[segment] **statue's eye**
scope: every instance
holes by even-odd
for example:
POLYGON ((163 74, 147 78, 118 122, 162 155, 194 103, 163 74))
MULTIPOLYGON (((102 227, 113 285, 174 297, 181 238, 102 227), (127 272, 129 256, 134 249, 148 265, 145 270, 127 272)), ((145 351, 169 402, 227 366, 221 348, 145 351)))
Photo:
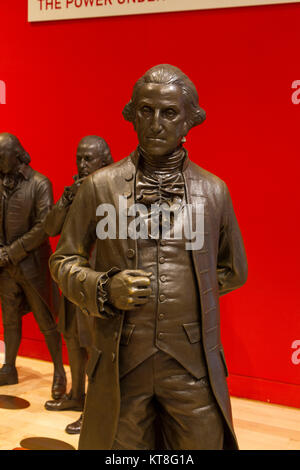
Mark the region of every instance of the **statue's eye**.
POLYGON ((175 117, 177 113, 176 112, 174 109, 170 108, 168 108, 164 113, 166 117, 170 119, 175 117))
POLYGON ((152 112, 151 108, 148 106, 143 106, 141 110, 144 115, 147 116, 151 114, 152 112))

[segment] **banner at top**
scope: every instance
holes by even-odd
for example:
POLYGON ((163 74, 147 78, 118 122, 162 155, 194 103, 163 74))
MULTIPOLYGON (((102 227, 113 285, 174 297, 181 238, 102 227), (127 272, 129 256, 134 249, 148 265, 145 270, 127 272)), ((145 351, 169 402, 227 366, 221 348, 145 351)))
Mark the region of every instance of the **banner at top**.
POLYGON ((113 16, 154 13, 173 12, 232 7, 295 3, 299 3, 300 0, 28 0, 28 21, 32 22, 39 21, 44 21, 74 19, 113 16))

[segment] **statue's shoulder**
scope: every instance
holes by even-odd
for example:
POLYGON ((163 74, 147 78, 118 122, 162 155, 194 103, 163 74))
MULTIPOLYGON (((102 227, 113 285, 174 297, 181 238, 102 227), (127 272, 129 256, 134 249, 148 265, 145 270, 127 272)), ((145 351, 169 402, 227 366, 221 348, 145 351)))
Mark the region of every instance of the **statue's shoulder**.
POLYGON ((191 160, 187 169, 188 177, 192 178, 193 180, 197 180, 201 181, 207 191, 217 192, 222 191, 226 184, 221 178, 205 169, 193 162, 191 160))
POLYGON ((27 180, 31 180, 33 183, 38 185, 41 184, 51 184, 51 182, 48 177, 37 171, 28 165, 27 167, 26 165, 26 174, 27 180))
POLYGON ((133 167, 133 162, 132 164, 131 155, 122 159, 96 171, 91 175, 87 178, 90 178, 97 187, 100 184, 108 185, 110 184, 117 183, 120 178, 126 177, 127 173, 131 171, 133 167))

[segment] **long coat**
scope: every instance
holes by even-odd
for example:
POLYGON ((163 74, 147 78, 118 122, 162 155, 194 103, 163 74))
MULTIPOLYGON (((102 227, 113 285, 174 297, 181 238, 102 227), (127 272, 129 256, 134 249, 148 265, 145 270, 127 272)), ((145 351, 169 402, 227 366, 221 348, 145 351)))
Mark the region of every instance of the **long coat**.
MULTIPOLYGON (((86 314, 95 316, 94 329, 94 346, 88 367, 89 384, 84 415, 83 425, 79 445, 79 449, 111 449, 117 429, 120 405, 119 371, 118 366, 120 337, 125 313, 120 311, 114 318, 107 318, 99 312, 97 301, 97 286, 101 275, 114 267, 121 269, 138 269, 138 256, 137 241, 130 238, 98 240, 96 236, 97 217, 96 210, 100 203, 109 203, 118 208, 120 194, 126 198, 129 208, 135 201, 135 178, 138 160, 137 151, 128 157, 106 168, 99 170, 87 178, 78 192, 70 210, 56 251, 50 259, 50 268, 53 276, 66 296, 80 307, 86 314), (96 270, 91 269, 88 262, 90 246, 96 242, 96 270)), ((187 158, 184 165, 183 172, 186 188, 187 202, 195 207, 199 203, 204 204, 205 218, 205 243, 201 249, 192 253, 201 305, 202 340, 212 389, 225 421, 225 439, 224 448, 237 448, 232 422, 230 402, 226 380, 227 371, 220 334, 219 296, 227 293, 241 286, 247 279, 247 262, 243 243, 232 205, 228 189, 222 180, 193 163, 187 158)), ((128 224, 134 218, 128 218, 128 224)))
MULTIPOLYGON (((48 263, 52 251, 49 242, 48 237, 43 228, 43 222, 53 203, 53 195, 51 183, 47 177, 34 170, 28 165, 23 165, 22 176, 15 189, 7 195, 1 181, 0 192, 0 226, 2 227, 0 239, 0 244, 6 246, 10 261, 21 268, 23 274, 30 284, 33 290, 40 296, 54 316, 57 318, 59 297, 59 291, 50 275, 48 263)), ((25 308, 19 314, 29 313, 30 309, 25 300, 25 308)))

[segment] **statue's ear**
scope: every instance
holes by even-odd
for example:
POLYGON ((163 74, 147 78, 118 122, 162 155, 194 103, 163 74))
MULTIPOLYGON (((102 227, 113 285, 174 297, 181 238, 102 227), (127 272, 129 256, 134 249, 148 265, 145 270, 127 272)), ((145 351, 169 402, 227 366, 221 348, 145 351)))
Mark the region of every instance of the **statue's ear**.
POLYGON ((188 133, 190 129, 190 127, 187 122, 188 121, 185 121, 183 127, 183 136, 185 137, 188 133))

